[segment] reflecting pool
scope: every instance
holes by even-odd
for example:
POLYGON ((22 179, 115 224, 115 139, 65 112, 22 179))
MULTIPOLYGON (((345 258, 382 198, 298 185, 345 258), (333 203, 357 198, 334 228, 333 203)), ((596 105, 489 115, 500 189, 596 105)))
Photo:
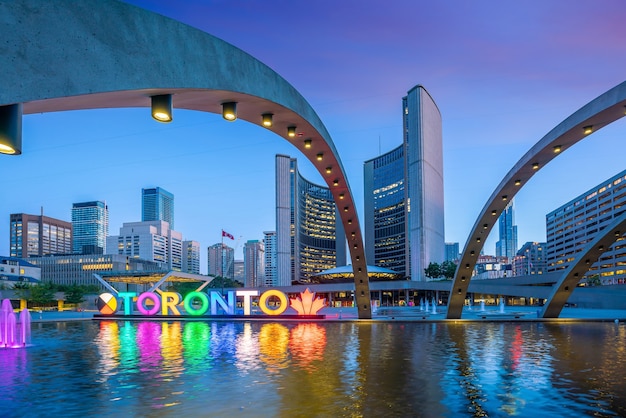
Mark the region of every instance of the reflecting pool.
POLYGON ((32 324, 32 347, 18 350, 0 350, 0 417, 48 416, 253 417, 415 417, 506 416, 535 417, 626 416, 626 325, 610 323, 384 323, 331 322, 321 323, 233 322, 137 322, 108 320, 32 324))

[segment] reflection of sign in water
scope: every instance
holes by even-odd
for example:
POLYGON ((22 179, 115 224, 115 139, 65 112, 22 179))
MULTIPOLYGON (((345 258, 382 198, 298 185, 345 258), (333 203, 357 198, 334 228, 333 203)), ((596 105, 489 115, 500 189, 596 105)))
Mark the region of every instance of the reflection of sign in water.
MULTIPOLYGON (((242 297, 243 315, 251 315, 252 297, 258 297, 258 306, 265 315, 282 315, 289 307, 287 295, 279 290, 272 289, 264 292, 259 296, 259 290, 247 290, 229 291, 225 296, 216 290, 208 293, 198 291, 190 292, 184 298, 177 292, 162 292, 158 293, 146 292, 139 294, 135 292, 119 292, 117 296, 109 293, 100 294, 97 304, 100 313, 104 315, 112 315, 116 313, 120 305, 118 298, 123 302, 124 310, 124 315, 131 315, 133 311, 133 305, 143 315, 152 316, 158 314, 180 316, 179 306, 182 305, 186 314, 193 316, 205 315, 209 310, 211 315, 218 315, 219 308, 225 315, 235 315, 236 297, 242 297), (278 301, 275 307, 270 306, 272 297, 278 301)), ((315 298, 315 292, 311 292, 307 287, 305 292, 300 292, 300 297, 291 300, 290 306, 300 315, 316 315, 319 310, 324 307, 325 299, 315 298)))

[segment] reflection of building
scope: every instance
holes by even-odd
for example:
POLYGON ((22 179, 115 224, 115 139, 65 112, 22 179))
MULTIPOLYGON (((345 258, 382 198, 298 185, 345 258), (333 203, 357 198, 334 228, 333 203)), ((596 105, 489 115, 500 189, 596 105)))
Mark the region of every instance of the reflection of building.
POLYGON ((120 254, 135 258, 138 258, 162 263, 164 267, 170 270, 178 271, 182 271, 182 258, 183 248, 182 233, 169 229, 169 223, 162 221, 150 221, 146 222, 136 222, 124 223, 118 236, 111 236, 107 238, 107 252, 110 254, 120 254))
POLYGON ((460 257, 459 247, 459 243, 457 242, 453 242, 455 243, 445 243, 445 261, 451 261, 457 263, 460 257))
POLYGON ((340 265, 345 265, 346 255, 345 233, 331 193, 328 188, 314 184, 302 177, 298 171, 296 159, 281 155, 276 155, 276 218, 277 286, 289 286, 293 280, 308 280, 313 274, 340 265))
POLYGON ((0 256, 0 285, 6 288, 12 288, 16 282, 39 283, 41 279, 41 269, 37 266, 19 258, 11 257, 4 257, 0 256))
POLYGON ((513 275, 518 276, 540 274, 544 274, 547 266, 546 262, 545 253, 546 243, 530 242, 526 242, 518 251, 516 256, 514 258, 512 264, 513 275))
POLYGON ((82 285, 100 285, 100 282, 92 274, 97 273, 135 271, 149 272, 154 271, 164 271, 160 264, 150 261, 124 256, 117 254, 105 254, 103 255, 56 255, 40 257, 31 257, 27 259, 28 262, 41 268, 41 281, 67 285, 75 284, 82 285))
POLYGON ((277 286, 277 265, 276 257, 277 259, 276 244, 276 231, 264 231, 264 240, 265 250, 264 254, 265 260, 264 283, 258 285, 260 286, 277 286))
POLYGON ((264 257, 265 259, 264 250, 264 243, 257 240, 248 240, 244 245, 243 251, 244 255, 244 286, 249 287, 263 286, 265 269, 264 257))
POLYGON ((380 267, 390 268, 417 281, 425 280, 424 269, 432 262, 441 263, 444 259, 443 157, 442 144, 441 116, 433 100, 423 87, 418 85, 409 91, 403 99, 403 118, 404 136, 402 145, 389 152, 364 163, 365 243, 368 262, 380 267))
POLYGON ((222 243, 218 243, 208 247, 208 275, 217 276, 234 279, 234 249, 222 243))
POLYGON ((515 225, 514 206, 514 200, 512 199, 501 214, 499 218, 499 239, 496 243, 496 256, 501 257, 506 257, 511 261, 517 252, 517 226, 515 225))
MULTIPOLYGON (((546 215, 546 228, 547 238, 546 249, 547 271, 551 272, 566 269, 579 252, 603 229, 624 212, 626 204, 626 169, 615 176, 603 182, 546 215)), ((620 237, 600 258, 597 263, 593 264, 586 276, 597 275, 603 284, 626 283, 626 248, 624 238, 620 237)))
POLYGON ((196 274, 200 274, 200 243, 196 241, 191 240, 189 241, 183 241, 183 253, 182 257, 183 263, 182 271, 187 273, 196 274))
POLYGON ((43 209, 41 216, 19 213, 10 215, 10 253, 11 257, 25 258, 31 256, 41 256, 51 254, 70 254, 72 251, 72 224, 68 222, 57 219, 43 216, 43 209))
POLYGON ((99 201, 92 201, 90 202, 74 203, 72 207, 73 247, 73 253, 78 254, 102 254, 106 252, 106 241, 108 234, 108 208, 105 202, 99 201))
POLYGON ((163 221, 168 222, 170 228, 174 228, 174 195, 171 193, 159 187, 154 188, 142 189, 142 221, 163 221))

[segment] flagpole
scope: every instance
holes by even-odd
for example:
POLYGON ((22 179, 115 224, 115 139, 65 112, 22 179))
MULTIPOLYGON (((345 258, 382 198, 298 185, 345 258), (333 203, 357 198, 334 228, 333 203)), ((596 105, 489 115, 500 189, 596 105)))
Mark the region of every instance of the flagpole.
POLYGON ((224 274, 223 270, 224 264, 224 243, 223 245, 224 237, 224 231, 222 228, 221 238, 220 259, 221 281, 222 287, 222 291, 221 293, 223 297, 224 293, 224 278, 223 274, 224 274))

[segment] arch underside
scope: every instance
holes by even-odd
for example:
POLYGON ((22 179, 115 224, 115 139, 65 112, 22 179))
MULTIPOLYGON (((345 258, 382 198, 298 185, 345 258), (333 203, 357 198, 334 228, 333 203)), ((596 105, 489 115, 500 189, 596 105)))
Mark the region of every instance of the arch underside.
POLYGON ((332 192, 345 230, 354 272, 355 294, 359 318, 371 318, 368 275, 362 236, 354 200, 346 175, 333 141, 317 114, 298 91, 269 67, 243 51, 211 35, 168 18, 119 1, 85 0, 78 2, 51 2, 47 0, 23 0, 0 3, 0 20, 3 24, 3 40, 0 44, 0 71, 3 75, 0 93, 0 106, 21 103, 25 114, 71 110, 105 108, 150 107, 152 95, 171 94, 174 108, 220 113, 223 102, 237 102, 238 118, 261 126, 261 113, 273 113, 273 125, 269 129, 295 146, 316 168, 332 192), (296 126, 297 135, 293 138, 286 135, 289 126, 296 126), (305 147, 304 139, 310 139, 311 147, 305 147))
POLYGON ((591 127, 592 133, 623 117, 625 113, 626 99, 626 82, 622 82, 593 100, 571 115, 553 129, 532 147, 515 165, 507 174, 489 198, 476 221, 467 239, 450 291, 447 315, 448 319, 460 319, 470 280, 479 255, 490 232, 497 222, 500 215, 510 201, 532 176, 541 170, 546 164, 569 148, 589 135, 583 128, 591 127))

